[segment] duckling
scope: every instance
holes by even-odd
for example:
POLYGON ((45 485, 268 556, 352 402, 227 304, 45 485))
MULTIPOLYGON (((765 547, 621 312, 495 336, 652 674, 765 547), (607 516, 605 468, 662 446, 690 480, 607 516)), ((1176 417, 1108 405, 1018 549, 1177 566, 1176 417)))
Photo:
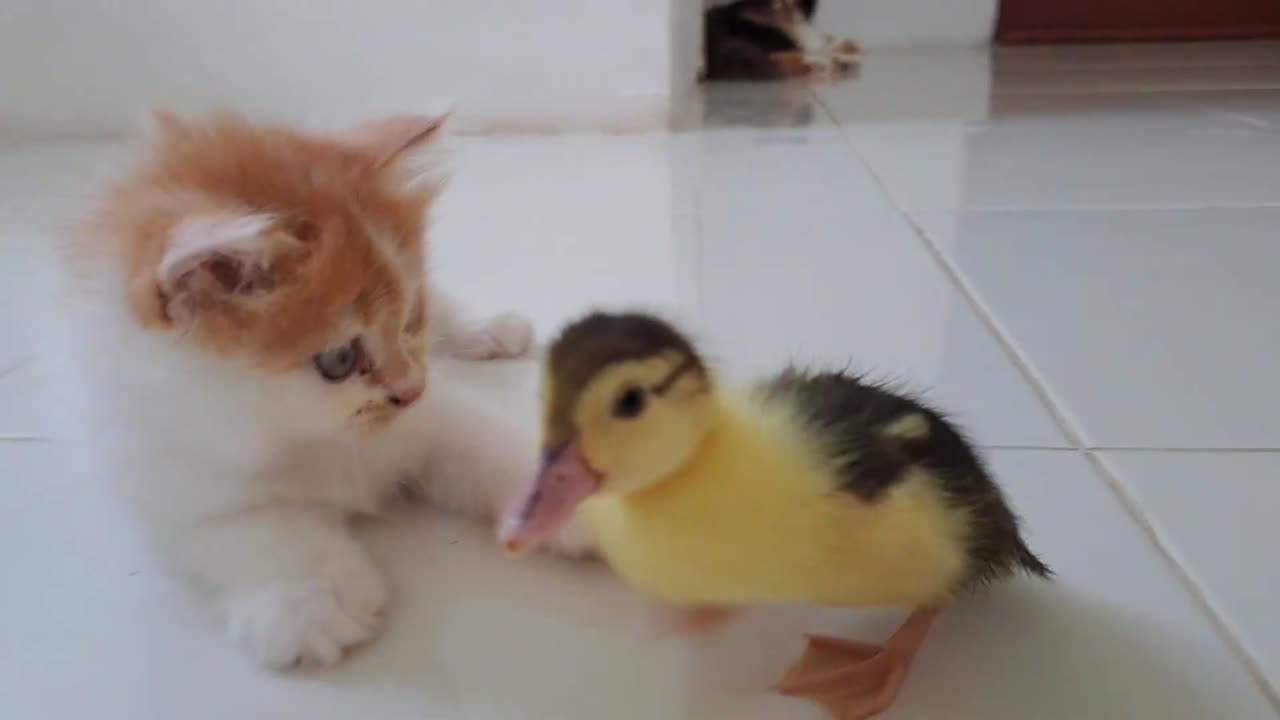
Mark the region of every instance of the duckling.
POLYGON ((810 635, 804 653, 776 685, 779 692, 817 702, 840 720, 859 720, 880 713, 893 702, 940 608, 964 594, 1020 572, 1046 578, 1052 573, 1024 544, 1017 519, 974 448, 945 417, 922 403, 845 372, 812 372, 790 369, 741 391, 722 389, 692 343, 669 323, 648 315, 593 313, 567 326, 548 349, 543 376, 544 461, 536 479, 506 513, 498 537, 509 553, 524 552, 558 532, 579 509, 596 534, 602 556, 626 582, 707 622, 737 608, 766 603, 801 603, 851 608, 892 606, 912 609, 908 619, 882 646, 810 635))

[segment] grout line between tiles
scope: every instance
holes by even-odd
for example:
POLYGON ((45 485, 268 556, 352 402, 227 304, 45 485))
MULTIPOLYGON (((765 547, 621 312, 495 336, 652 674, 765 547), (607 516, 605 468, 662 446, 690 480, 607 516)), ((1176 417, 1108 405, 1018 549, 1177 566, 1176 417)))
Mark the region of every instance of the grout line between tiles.
POLYGON ((952 285, 965 300, 980 322, 990 334, 1016 369, 1022 376, 1068 441, 1076 450, 1085 451, 1088 446, 1083 430, 1067 410, 1066 405, 1055 395, 1046 379, 1042 377, 1029 358, 1015 342, 1011 334, 1000 322, 993 309, 988 306, 971 283, 960 270, 930 238, 921 226, 904 211, 898 208, 899 213, 923 245, 952 285))
POLYGON ((833 111, 815 94, 815 101, 840 129, 842 138, 895 212, 909 227, 953 287, 968 303, 980 322, 991 334, 1018 371, 1022 374, 1071 445, 1078 450, 1085 450, 1087 444, 1080 429, 1065 411, 1065 407, 1052 393, 1047 383, 1034 368, 1030 361, 1011 339, 1010 335, 1000 325, 993 312, 986 305, 968 281, 897 200, 884 180, 858 148, 853 140, 840 124, 833 111))
POLYGON ((27 357, 14 362, 0 370, 0 378, 3 378, 14 372, 23 368, 31 361, 31 357, 27 357))
POLYGON ((693 186, 693 240, 695 244, 694 256, 695 270, 694 307, 692 311, 697 323, 701 326, 706 322, 704 279, 706 263, 705 220, 703 210, 706 203, 706 185, 704 181, 707 176, 706 170, 708 163, 704 145, 698 143, 699 153, 697 159, 696 180, 693 186))
POLYGON ((1084 449, 1091 452, 1108 452, 1119 453, 1142 452, 1177 453, 1194 453, 1249 454, 1275 454, 1280 453, 1280 448, 1258 447, 1194 447, 1190 446, 1176 447, 1119 446, 1089 446, 1084 449))
POLYGON ((1260 662, 1250 651, 1237 632, 1224 620, 1224 614, 1212 600, 1204 585, 1197 581, 1186 564, 1181 561, 1172 541, 1151 522, 1142 510, 1140 502, 1119 479, 1119 474, 1101 453, 1089 451, 1084 454, 1093 470, 1110 486, 1117 498, 1160 552, 1175 569, 1174 575, 1211 625, 1243 666, 1251 679, 1276 712, 1280 715, 1280 691, 1269 682, 1260 662))
POLYGON ((1197 205, 1193 204, 1179 205, 1161 204, 1111 205, 1064 205, 1047 207, 1043 206, 1004 206, 996 205, 986 206, 980 205, 957 207, 926 207, 903 208, 904 213, 948 213, 955 214, 1002 213, 1116 213, 1139 212, 1198 212, 1218 210, 1240 210, 1280 208, 1280 203, 1221 203, 1197 205))
POLYGON ((1200 108, 1205 112, 1222 116, 1246 125, 1254 129, 1262 131, 1267 131, 1272 128, 1272 124, 1265 120, 1253 117, 1244 113, 1208 105, 1205 105, 1200 108))
POLYGON ((847 147, 869 175, 891 207, 911 229, 949 281, 962 296, 1039 398, 1072 447, 1072 451, 1079 452, 1148 539, 1230 651, 1243 666, 1255 685, 1276 711, 1280 714, 1280 697, 1266 680, 1258 665, 1243 643, 1218 613, 1188 568, 1182 564, 1171 546, 1152 524, 1139 503, 1130 494, 1110 468, 1086 441, 1082 430, 1055 396, 1045 380, 1037 371, 958 267, 914 220, 889 189, 888 185, 863 154, 830 108, 817 94, 813 94, 816 103, 841 130, 841 135, 847 147))

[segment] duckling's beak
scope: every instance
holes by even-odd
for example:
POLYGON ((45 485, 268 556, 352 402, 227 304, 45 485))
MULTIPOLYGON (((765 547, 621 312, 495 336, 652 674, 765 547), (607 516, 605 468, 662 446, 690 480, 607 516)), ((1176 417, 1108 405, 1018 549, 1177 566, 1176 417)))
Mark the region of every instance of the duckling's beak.
POLYGON ((499 528, 499 540, 507 553, 518 554, 534 549, 542 542, 555 535, 571 520, 578 505, 600 487, 600 476, 589 467, 576 441, 566 446, 546 449, 538 476, 521 497, 507 509, 499 528))

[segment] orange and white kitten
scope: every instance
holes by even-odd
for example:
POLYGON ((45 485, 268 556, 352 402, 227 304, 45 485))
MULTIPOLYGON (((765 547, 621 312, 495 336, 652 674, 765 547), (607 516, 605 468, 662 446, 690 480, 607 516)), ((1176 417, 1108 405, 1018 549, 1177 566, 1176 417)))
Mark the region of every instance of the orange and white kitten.
MULTIPOLYGON (((524 318, 508 314, 474 326, 463 322, 425 277, 425 219, 441 185, 435 155, 439 118, 394 117, 328 136, 257 124, 229 115, 196 121, 158 114, 153 134, 133 171, 108 190, 72 250, 76 283, 87 299, 78 334, 94 447, 101 450, 102 469, 120 481, 130 504, 167 560, 213 596, 234 640, 265 666, 337 662, 351 646, 372 638, 386 597, 384 579, 346 525, 352 514, 375 512, 404 478, 422 479, 434 501, 491 516, 534 469, 532 428, 501 424, 502 412, 469 404, 464 393, 452 392, 444 358, 478 360, 525 355, 532 348, 532 329, 524 318)), ((568 538, 563 549, 576 551, 583 543, 568 538)))

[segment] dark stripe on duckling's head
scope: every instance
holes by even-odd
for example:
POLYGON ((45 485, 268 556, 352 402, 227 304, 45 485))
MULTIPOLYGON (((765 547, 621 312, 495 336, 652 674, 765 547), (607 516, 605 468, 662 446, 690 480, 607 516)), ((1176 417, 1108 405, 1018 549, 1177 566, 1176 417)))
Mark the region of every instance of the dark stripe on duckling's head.
POLYGON ((570 324, 552 341, 548 354, 549 369, 558 384, 563 383, 567 386, 580 385, 604 368, 621 362, 640 360, 670 352, 677 354, 683 358, 688 369, 706 375, 705 366, 690 341, 670 324, 653 316, 640 313, 615 314, 594 312, 570 324))
POLYGON ((704 380, 709 379, 709 372, 691 342, 668 322, 644 313, 615 313, 594 312, 566 326, 551 343, 547 355, 547 371, 555 393, 547 420, 548 442, 565 442, 572 433, 569 421, 576 398, 591 380, 604 369, 622 363, 666 355, 678 358, 668 376, 647 390, 659 394, 664 393, 684 376, 693 374, 704 380))

